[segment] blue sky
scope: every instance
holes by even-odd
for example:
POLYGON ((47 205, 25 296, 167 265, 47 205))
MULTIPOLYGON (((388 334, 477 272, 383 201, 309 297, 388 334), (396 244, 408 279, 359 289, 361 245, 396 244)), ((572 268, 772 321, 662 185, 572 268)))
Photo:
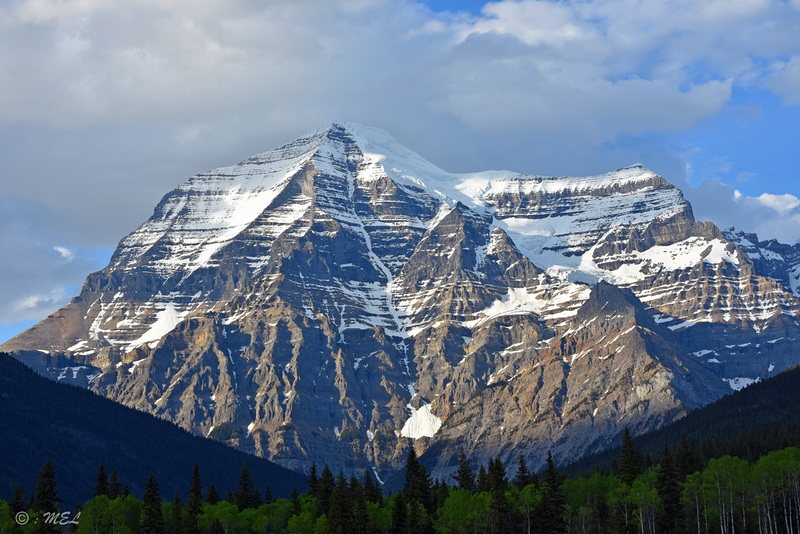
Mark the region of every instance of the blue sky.
POLYGON ((643 163, 682 189, 697 217, 791 243, 800 241, 800 149, 800 0, 561 0, 507 0, 493 3, 398 0, 290 0, 254 1, 12 0, 0 5, 0 79, 4 80, 0 100, 0 342, 57 309, 78 293, 87 273, 103 268, 118 241, 146 219, 162 195, 196 172, 233 163, 278 145, 338 118, 384 128, 410 148, 451 172, 500 169, 552 175, 601 173, 633 163, 643 163))

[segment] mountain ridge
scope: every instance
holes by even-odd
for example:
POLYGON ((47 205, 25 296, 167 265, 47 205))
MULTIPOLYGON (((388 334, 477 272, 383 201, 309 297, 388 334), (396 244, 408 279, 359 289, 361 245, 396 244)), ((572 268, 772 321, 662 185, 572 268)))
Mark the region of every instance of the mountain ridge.
POLYGON ((487 459, 500 450, 504 458, 553 448, 555 456, 583 455, 605 445, 605 438, 626 424, 640 430, 655 428, 731 390, 799 362, 800 304, 790 276, 775 280, 735 242, 712 224, 695 221, 690 205, 670 182, 637 164, 590 178, 552 178, 502 171, 452 175, 423 160, 378 129, 336 122, 288 144, 231 166, 200 173, 165 196, 146 222, 122 241, 107 268, 88 277, 80 295, 64 308, 1 347, 45 374, 81 385, 123 403, 170 420, 197 434, 209 435, 222 426, 233 428, 227 443, 301 471, 324 457, 334 468, 354 472, 369 469, 384 477, 400 467, 410 446, 420 453, 435 445, 442 453, 442 474, 462 444, 487 459), (474 422, 455 429, 468 413, 474 422), (612 315, 602 305, 617 305, 612 315))

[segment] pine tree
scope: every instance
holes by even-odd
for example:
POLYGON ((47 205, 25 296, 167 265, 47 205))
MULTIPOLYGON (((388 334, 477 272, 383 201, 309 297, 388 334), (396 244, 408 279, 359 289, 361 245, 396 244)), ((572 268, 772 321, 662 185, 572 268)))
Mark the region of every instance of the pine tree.
POLYGON ((145 489, 143 497, 142 520, 142 534, 163 534, 164 530, 164 524, 162 512, 162 503, 159 491, 159 485, 153 473, 151 472, 145 485, 145 489))
POLYGON ((487 477, 491 499, 490 510, 491 514, 490 519, 490 523, 492 531, 498 533, 510 531, 511 525, 511 509, 505 497, 505 492, 508 486, 505 469, 498 455, 495 459, 489 461, 489 466, 487 472, 487 477))
POLYGON ((690 444, 687 439, 685 434, 682 434, 680 444, 675 456, 675 470, 679 480, 682 481, 689 475, 701 469, 702 464, 705 463, 700 461, 696 444, 690 444))
POLYGON ((503 493, 507 490, 508 482, 505 469, 498 455, 494 460, 490 459, 487 474, 489 489, 490 491, 495 492, 503 493))
POLYGON ((565 512, 566 510, 566 499, 561 486, 565 479, 564 475, 556 468, 550 451, 549 450, 543 477, 542 497, 540 517, 542 521, 542 526, 541 530, 542 534, 560 534, 566 532, 565 512))
POLYGON ((353 476, 350 480, 349 486, 350 490, 350 495, 349 500, 351 504, 352 512, 351 532, 355 534, 368 534, 370 530, 369 525, 369 519, 367 511, 367 499, 365 487, 353 476))
POLYGON ((514 483, 519 490, 521 490, 528 485, 532 483, 532 479, 530 471, 528 469, 524 456, 520 454, 517 467, 514 483))
POLYGON ((368 470, 364 475, 363 487, 364 487, 365 498, 368 502, 379 503, 382 499, 378 498, 376 501, 376 494, 379 495, 379 489, 376 493, 376 486, 374 481, 368 470))
POLYGON ((258 489, 255 489, 252 500, 251 501, 251 508, 258 508, 263 505, 263 501, 261 495, 258 489))
POLYGON ((233 493, 230 489, 227 492, 224 500, 232 504, 235 504, 235 501, 233 493))
POLYGON ((626 426, 624 431, 619 468, 619 475, 621 480, 630 487, 641 472, 641 458, 639 453, 635 447, 628 427, 626 426))
POLYGON ((238 478, 238 487, 234 497, 234 502, 241 513, 242 510, 252 507, 253 498, 255 489, 255 485, 249 470, 246 465, 243 465, 238 478))
POLYGON ((473 493, 476 491, 475 474, 470 465, 469 460, 463 448, 461 448, 459 452, 459 456, 457 464, 457 473, 454 478, 459 489, 469 491, 473 493))
POLYGON ((301 512, 301 506, 298 489, 294 486, 291 491, 291 497, 290 515, 295 516, 299 516, 301 512))
POLYGON ((172 505, 172 513, 171 522, 172 520, 171 531, 172 534, 183 534, 184 514, 184 504, 181 498, 180 491, 176 488, 174 493, 172 505))
MULTIPOLYGON (((62 499, 58 498, 56 490, 55 470, 49 458, 40 471, 38 477, 33 506, 33 510, 43 513, 58 513, 57 503, 62 499)), ((59 525, 50 523, 40 520, 35 523, 34 529, 34 533, 38 534, 53 533, 59 533, 61 530, 59 525)))
POLYGON ((9 504, 10 504, 11 513, 15 516, 18 513, 25 510, 26 508, 23 490, 21 485, 17 485, 14 490, 13 494, 12 499, 9 504))
POLYGON ((479 493, 488 492, 490 489, 489 483, 486 470, 482 464, 481 465, 478 472, 476 484, 477 486, 477 490, 479 493))
POLYGON ((109 484, 109 494, 108 492, 109 499, 115 499, 122 494, 122 486, 121 486, 116 467, 112 471, 109 484))
POLYGON ((94 496, 108 496, 110 492, 110 487, 107 474, 104 466, 104 462, 101 461, 96 478, 96 484, 94 492, 94 496))
POLYGON ((202 511, 203 499, 203 487, 199 467, 197 462, 195 462, 188 496, 187 512, 186 527, 189 534, 194 534, 199 531, 197 521, 202 511))
POLYGON ((57 502, 61 500, 57 497, 55 476, 56 472, 49 457, 39 473, 37 485, 35 492, 34 505, 34 510, 44 512, 57 512, 57 502))
POLYGON ((330 511, 331 496, 335 485, 335 480, 333 475, 327 464, 325 464, 318 482, 317 490, 316 511, 317 517, 324 515, 328 515, 330 511))
POLYGON ((352 506, 348 499, 349 487, 342 471, 339 472, 330 500, 330 509, 328 515, 330 532, 333 534, 348 534, 351 530, 351 520, 350 513, 352 510, 352 506))
POLYGON ((391 512, 391 517, 392 525, 390 530, 391 534, 408 534, 408 507, 404 492, 400 491, 394 496, 394 500, 391 512))
POLYGON ((213 505, 218 503, 220 500, 220 495, 213 482, 209 486, 205 498, 205 502, 213 505))
POLYGON ((665 446, 664 453, 660 467, 658 471, 655 486, 661 500, 663 507, 663 514, 660 514, 659 521, 659 533, 671 534, 677 531, 677 521, 679 517, 681 508, 681 489, 669 448, 665 446))
POLYGON ((405 469, 405 482, 403 491, 410 508, 414 511, 416 503, 422 504, 430 513, 431 509, 430 488, 431 484, 430 477, 425 467, 419 461, 415 451, 412 446, 409 452, 405 469))
POLYGON ((271 487, 272 486, 268 484, 265 489, 264 498, 264 503, 267 504, 271 504, 273 501, 273 497, 271 487))
POLYGON ((315 461, 312 461, 312 467, 311 465, 308 481, 307 480, 309 489, 308 494, 310 496, 315 497, 316 495, 318 483, 317 471, 315 461))

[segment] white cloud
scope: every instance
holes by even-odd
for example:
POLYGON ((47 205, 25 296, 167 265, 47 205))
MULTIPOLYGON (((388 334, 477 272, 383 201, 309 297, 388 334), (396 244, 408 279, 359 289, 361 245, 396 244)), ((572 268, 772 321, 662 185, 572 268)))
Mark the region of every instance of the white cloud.
POLYGON ((761 240, 774 239, 790 244, 800 241, 800 199, 790 194, 781 195, 765 194, 758 196, 747 196, 732 187, 715 180, 710 179, 704 181, 697 186, 692 186, 685 183, 679 184, 686 197, 692 204, 696 220, 711 220, 721 228, 734 227, 740 230, 756 233, 761 240))
POLYGON ((54 246, 53 249, 60 253, 62 258, 68 261, 74 258, 75 256, 74 252, 65 247, 59 246, 54 246))
POLYGON ((775 73, 769 82, 769 87, 782 96, 785 102, 790 105, 796 105, 800 104, 800 56, 796 56, 791 58, 788 62, 781 62, 777 65, 775 73))
POLYGON ((767 193, 763 193, 759 197, 755 197, 765 206, 775 211, 782 216, 784 216, 791 212, 800 205, 800 199, 791 194, 776 195, 767 193))

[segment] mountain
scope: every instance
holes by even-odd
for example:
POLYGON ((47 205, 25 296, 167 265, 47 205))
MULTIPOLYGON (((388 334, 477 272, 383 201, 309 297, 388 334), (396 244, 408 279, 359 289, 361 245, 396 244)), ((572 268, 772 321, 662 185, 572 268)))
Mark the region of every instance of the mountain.
POLYGON ((305 476, 215 442, 191 435, 170 423, 120 405, 79 388, 47 380, 5 354, 0 354, 0 421, 3 431, 0 435, 0 447, 6 460, 0 464, 0 496, 9 500, 17 484, 22 486, 26 496, 32 495, 36 487, 38 472, 49 457, 56 470, 56 488, 67 509, 90 498, 94 492, 99 465, 102 460, 107 471, 118 470, 120 483, 128 486, 132 494, 141 497, 149 473, 153 472, 159 482, 162 496, 167 500, 177 487, 186 499, 194 464, 198 464, 205 489, 213 482, 223 496, 228 489, 235 491, 242 466, 247 465, 261 494, 269 483, 275 497, 289 498, 293 486, 301 490, 307 485, 305 476))
POLYGON ((383 479, 402 466, 409 448, 436 451, 435 475, 448 475, 462 446, 477 463, 498 455, 512 462, 523 452, 537 469, 550 448, 559 463, 605 448, 626 425, 636 433, 662 426, 732 391, 800 362, 799 290, 793 279, 791 246, 784 267, 773 269, 710 223, 697 222, 679 189, 639 164, 593 177, 547 177, 503 171, 451 175, 419 157, 381 130, 348 123, 333 123, 300 139, 232 166, 198 174, 163 197, 149 220, 121 241, 107 268, 88 277, 79 295, 62 309, 0 347, 46 376, 91 388, 94 392, 293 469, 307 470, 314 460, 351 473, 370 469, 383 479))
MULTIPOLYGON (((800 400, 800 391, 797 387, 800 376, 800 367, 795 367, 735 392, 690 413, 685 417, 668 426, 636 437, 633 442, 640 453, 656 461, 663 453, 665 446, 674 451, 679 450, 684 440, 701 460, 731 455, 753 462, 771 452, 793 446, 800 442, 800 413, 796 408, 800 400)), ((589 474, 597 469, 612 470, 621 457, 620 446, 592 455, 562 468, 568 475, 589 474)), ((616 443, 622 443, 621 434, 616 443)))

